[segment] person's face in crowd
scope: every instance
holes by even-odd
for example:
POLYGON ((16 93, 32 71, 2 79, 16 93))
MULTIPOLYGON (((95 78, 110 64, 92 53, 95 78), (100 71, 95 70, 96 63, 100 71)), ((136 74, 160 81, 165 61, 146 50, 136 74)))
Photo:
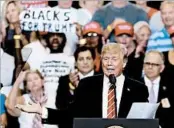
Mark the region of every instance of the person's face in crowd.
POLYGON ((116 51, 114 50, 110 51, 109 51, 103 54, 102 59, 102 68, 105 75, 108 76, 111 74, 115 74, 113 75, 118 76, 122 73, 124 63, 123 58, 121 55, 121 53, 116 53, 116 51))
POLYGON ((19 21, 19 10, 15 4, 14 3, 10 3, 7 7, 6 17, 9 23, 15 23, 19 21))
POLYGON ((133 39, 134 38, 129 35, 125 34, 121 34, 121 35, 116 36, 116 40, 117 42, 126 46, 126 48, 128 48, 132 42, 133 39))
POLYGON ((161 10, 161 16, 162 20, 166 27, 169 27, 174 24, 174 7, 173 9, 172 5, 165 5, 161 10))
POLYGON ((36 73, 29 73, 27 76, 26 80, 27 82, 27 89, 31 91, 32 92, 38 91, 39 90, 43 88, 43 79, 41 79, 41 77, 36 73))
POLYGON ((88 50, 86 51, 80 52, 78 55, 78 56, 77 60, 76 65, 80 73, 81 72, 83 75, 87 74, 94 69, 94 60, 93 60, 91 52, 88 50))
POLYGON ((62 8, 66 9, 71 7, 72 5, 72 0, 60 0, 58 1, 58 5, 61 9, 62 8))
POLYGON ((150 53, 146 55, 144 62, 144 72, 147 77, 152 80, 156 79, 160 74, 163 70, 164 69, 164 65, 161 57, 158 53, 150 53))
POLYGON ((58 49, 60 44, 62 43, 63 39, 59 36, 57 34, 53 34, 49 39, 49 44, 50 42, 51 49, 56 50, 58 49))
POLYGON ((147 41, 148 41, 151 34, 151 33, 150 29, 146 26, 142 26, 144 27, 141 27, 137 33, 135 33, 136 40, 138 44, 141 43, 145 43, 140 45, 146 46, 147 41))
POLYGON ((88 33, 86 39, 87 42, 86 45, 88 47, 96 48, 98 46, 99 36, 98 37, 97 33, 88 33))
POLYGON ((99 7, 99 3, 101 3, 97 0, 86 0, 85 2, 84 0, 84 5, 88 7, 93 7, 98 8, 99 7))

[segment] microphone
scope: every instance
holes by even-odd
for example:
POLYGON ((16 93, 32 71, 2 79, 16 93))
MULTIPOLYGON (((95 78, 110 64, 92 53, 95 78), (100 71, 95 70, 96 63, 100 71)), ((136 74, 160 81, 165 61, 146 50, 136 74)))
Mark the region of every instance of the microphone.
POLYGON ((109 81, 114 87, 116 83, 116 78, 114 74, 110 74, 109 77, 109 81))

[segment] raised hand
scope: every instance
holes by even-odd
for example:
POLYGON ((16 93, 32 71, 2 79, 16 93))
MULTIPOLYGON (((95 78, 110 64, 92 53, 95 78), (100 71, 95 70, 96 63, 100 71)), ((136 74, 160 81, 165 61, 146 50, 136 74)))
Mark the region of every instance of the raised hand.
POLYGON ((79 38, 80 40, 82 37, 82 25, 80 25, 80 24, 76 22, 72 23, 76 25, 76 34, 79 38))
POLYGON ((106 39, 103 37, 102 38, 102 44, 104 45, 109 43, 111 41, 108 39, 104 40, 106 39))
POLYGON ((76 68, 76 70, 70 73, 69 76, 70 81, 73 85, 74 87, 75 85, 75 88, 78 86, 79 80, 78 70, 76 68))
POLYGON ((21 72, 19 74, 15 82, 16 83, 19 85, 20 84, 24 81, 26 74, 28 71, 29 70, 23 71, 22 72, 20 68, 20 70, 21 72))

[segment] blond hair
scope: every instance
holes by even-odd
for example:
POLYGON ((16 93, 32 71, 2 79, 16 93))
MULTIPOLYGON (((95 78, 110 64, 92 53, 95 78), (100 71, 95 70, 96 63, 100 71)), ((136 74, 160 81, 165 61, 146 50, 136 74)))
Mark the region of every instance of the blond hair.
MULTIPOLYGON (((36 73, 43 81, 44 79, 44 78, 40 72, 39 70, 30 70, 26 72, 24 80, 24 89, 22 93, 29 93, 30 92, 27 88, 27 79, 29 74, 36 73)), ((44 90, 44 85, 43 88, 44 90)))
POLYGON ((105 44, 102 49, 101 56, 102 58, 104 54, 111 52, 112 53, 119 54, 121 58, 124 58, 124 51, 120 44, 116 43, 110 43, 112 42, 105 44))
POLYGON ((7 27, 9 23, 6 17, 7 9, 7 7, 10 5, 8 4, 14 3, 16 6, 18 10, 19 14, 23 11, 22 4, 21 6, 21 1, 19 0, 5 0, 3 4, 2 13, 2 18, 6 24, 7 27))
POLYGON ((148 51, 145 55, 144 61, 145 63, 146 57, 150 54, 155 54, 160 56, 161 60, 161 64, 164 64, 165 59, 163 53, 156 50, 152 50, 148 51))
POLYGON ((44 78, 40 72, 38 71, 40 70, 30 70, 26 73, 25 78, 25 82, 27 79, 28 75, 32 73, 36 73, 41 79, 45 79, 44 78))
POLYGON ((169 6, 171 6, 174 10, 174 1, 163 1, 160 6, 160 10, 162 10, 164 7, 169 6))

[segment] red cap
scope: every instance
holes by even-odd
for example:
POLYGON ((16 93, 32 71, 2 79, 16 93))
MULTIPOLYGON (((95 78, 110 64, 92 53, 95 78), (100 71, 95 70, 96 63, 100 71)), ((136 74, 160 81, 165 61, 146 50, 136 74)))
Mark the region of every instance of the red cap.
POLYGON ((99 23, 93 21, 89 23, 84 26, 83 31, 83 35, 87 35, 86 34, 91 32, 93 33, 96 33, 101 35, 102 33, 102 28, 99 23))
POLYGON ((123 22, 123 23, 118 24, 115 29, 115 35, 117 36, 121 34, 127 34, 131 36, 135 35, 134 34, 134 32, 133 25, 127 22, 123 22))

